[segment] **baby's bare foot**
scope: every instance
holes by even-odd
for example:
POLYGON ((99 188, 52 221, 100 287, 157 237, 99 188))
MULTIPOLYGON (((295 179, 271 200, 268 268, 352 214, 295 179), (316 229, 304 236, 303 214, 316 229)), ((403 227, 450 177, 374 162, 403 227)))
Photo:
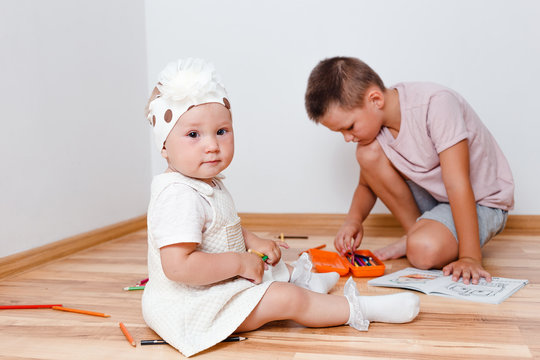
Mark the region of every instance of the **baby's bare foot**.
POLYGON ((374 250, 374 255, 382 261, 390 259, 396 259, 402 257, 406 255, 406 234, 401 239, 394 243, 380 249, 374 250))

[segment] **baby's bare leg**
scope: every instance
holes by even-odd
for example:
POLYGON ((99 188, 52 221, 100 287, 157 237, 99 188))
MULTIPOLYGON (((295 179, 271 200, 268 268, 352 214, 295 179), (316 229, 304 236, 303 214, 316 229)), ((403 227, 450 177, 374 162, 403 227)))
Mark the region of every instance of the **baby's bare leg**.
POLYGON ((310 327, 322 327, 342 325, 348 321, 349 317, 349 304, 346 298, 342 296, 323 294, 313 292, 290 283, 280 282, 274 282, 270 286, 261 300, 252 312, 238 328, 238 332, 254 330, 271 321, 288 319, 293 320, 302 325, 310 327))

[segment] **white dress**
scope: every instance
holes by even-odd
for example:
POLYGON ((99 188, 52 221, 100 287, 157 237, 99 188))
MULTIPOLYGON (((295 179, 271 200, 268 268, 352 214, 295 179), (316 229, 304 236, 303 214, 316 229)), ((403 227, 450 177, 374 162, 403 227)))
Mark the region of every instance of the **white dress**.
MULTIPOLYGON (((149 222, 148 227, 148 266, 149 280, 145 288, 142 299, 142 312, 147 325, 171 345, 188 357, 214 345, 233 333, 252 311, 273 281, 288 281, 288 272, 283 262, 276 266, 271 277, 265 273, 264 282, 258 285, 239 277, 204 286, 192 286, 169 280, 163 272, 160 257, 160 250, 155 241, 149 222)), ((197 250, 209 253, 234 252, 245 252, 246 250, 239 218, 231 197, 220 179, 213 178, 217 186, 213 187, 204 182, 175 173, 167 173, 155 177, 152 184, 151 198, 148 211, 148 222, 152 217, 152 212, 159 194, 170 185, 183 184, 195 189, 210 204, 213 214, 212 224, 202 233, 202 242, 197 246, 197 250)))

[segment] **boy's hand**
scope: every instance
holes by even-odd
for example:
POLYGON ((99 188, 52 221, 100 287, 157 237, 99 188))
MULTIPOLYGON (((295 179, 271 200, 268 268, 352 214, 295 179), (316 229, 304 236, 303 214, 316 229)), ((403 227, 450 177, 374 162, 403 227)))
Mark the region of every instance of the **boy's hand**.
POLYGON ((443 268, 443 272, 445 276, 452 274, 452 280, 457 282, 461 276, 464 284, 469 284, 471 279, 473 284, 478 284, 480 277, 484 277, 486 281, 491 282, 491 277, 490 273, 485 270, 482 265, 481 262, 475 259, 467 257, 463 257, 447 265, 443 268))
POLYGON ((363 237, 363 228, 362 224, 355 223, 349 222, 345 222, 341 227, 335 237, 334 242, 335 247, 338 252, 343 255, 348 252, 352 252, 359 247, 363 237))

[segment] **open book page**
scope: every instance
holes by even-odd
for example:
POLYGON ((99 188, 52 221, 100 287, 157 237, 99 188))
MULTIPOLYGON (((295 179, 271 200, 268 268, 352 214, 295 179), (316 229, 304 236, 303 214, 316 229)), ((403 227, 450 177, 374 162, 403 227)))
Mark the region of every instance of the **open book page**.
POLYGON ((369 281, 367 285, 378 286, 406 288, 423 292, 428 294, 441 286, 441 282, 445 282, 445 281, 442 271, 436 270, 422 270, 414 268, 406 268, 390 274, 373 279, 369 281))
POLYGON ((500 303, 528 283, 528 280, 513 279, 493 277, 491 282, 488 283, 483 277, 477 285, 470 284, 468 285, 464 284, 461 279, 457 282, 452 281, 451 276, 444 276, 441 270, 421 270, 413 268, 408 268, 368 281, 368 284, 374 286, 380 286, 406 288, 423 292, 427 294, 442 296, 465 300, 496 304, 500 303))

